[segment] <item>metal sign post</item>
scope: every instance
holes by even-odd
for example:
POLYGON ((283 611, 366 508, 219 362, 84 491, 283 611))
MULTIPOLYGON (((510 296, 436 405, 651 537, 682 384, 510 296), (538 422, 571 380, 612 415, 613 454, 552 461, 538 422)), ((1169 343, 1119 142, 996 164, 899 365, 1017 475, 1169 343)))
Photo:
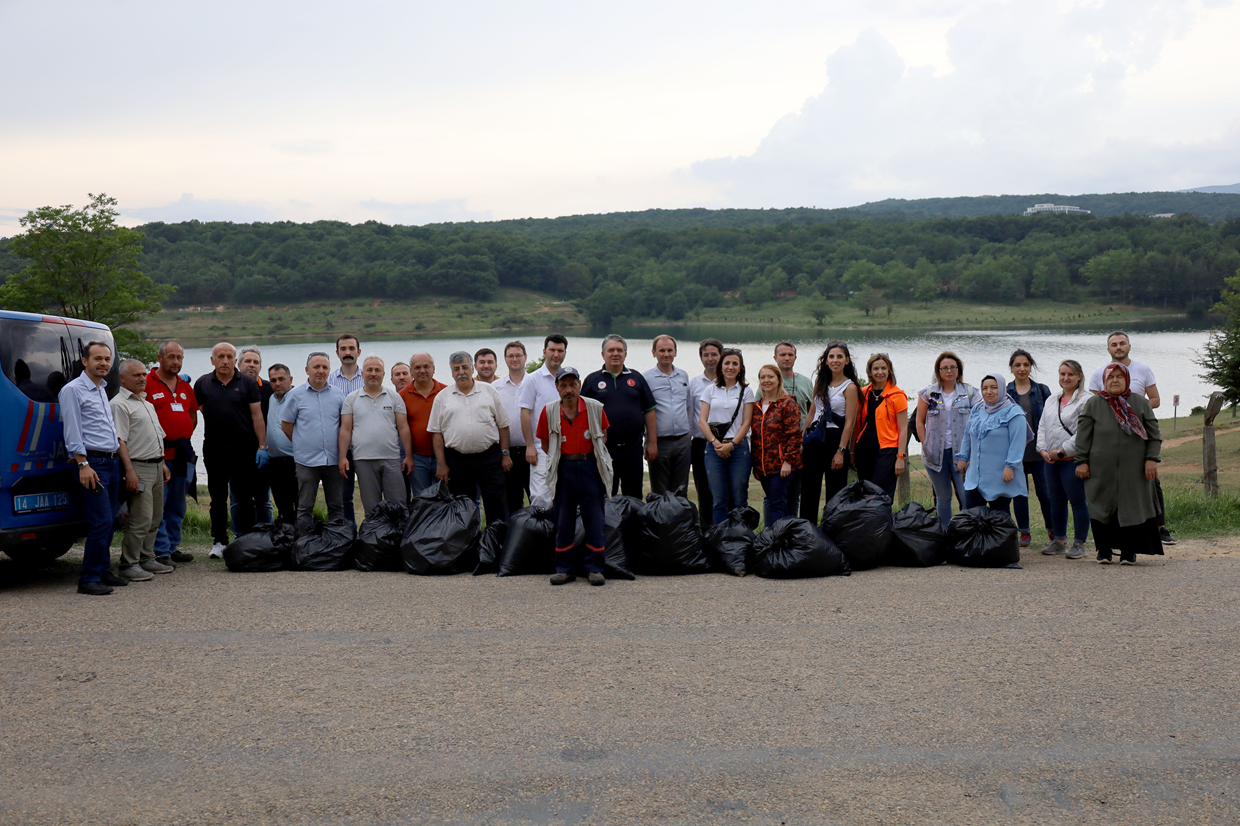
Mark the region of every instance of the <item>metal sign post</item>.
POLYGON ((1177 429, 1178 425, 1178 405, 1181 397, 1177 394, 1173 396, 1173 430, 1177 429))

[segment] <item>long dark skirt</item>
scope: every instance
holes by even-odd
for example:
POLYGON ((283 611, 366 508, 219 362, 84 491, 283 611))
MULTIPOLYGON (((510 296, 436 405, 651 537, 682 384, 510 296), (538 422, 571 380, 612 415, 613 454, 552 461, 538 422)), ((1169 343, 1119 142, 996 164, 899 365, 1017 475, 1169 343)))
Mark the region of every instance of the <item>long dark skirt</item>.
POLYGON ((1106 524, 1097 520, 1091 520, 1091 528, 1094 535, 1095 546, 1100 556, 1108 557, 1119 551, 1122 555, 1146 554, 1160 555, 1164 553, 1158 527, 1159 518, 1152 518, 1141 524, 1121 527, 1118 522, 1118 515, 1114 514, 1106 524))

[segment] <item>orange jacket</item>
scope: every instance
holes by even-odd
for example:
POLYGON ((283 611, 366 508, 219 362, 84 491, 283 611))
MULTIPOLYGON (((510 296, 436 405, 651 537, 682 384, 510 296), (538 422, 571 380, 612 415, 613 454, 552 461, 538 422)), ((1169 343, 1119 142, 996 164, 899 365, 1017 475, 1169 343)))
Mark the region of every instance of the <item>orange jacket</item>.
MULTIPOLYGON (((882 392, 882 399, 875 414, 875 424, 880 448, 899 448, 899 425, 901 418, 907 419, 908 401, 907 394, 889 381, 882 392)), ((864 431, 869 412, 870 389, 868 385, 860 391, 860 402, 855 429, 858 440, 864 431)))

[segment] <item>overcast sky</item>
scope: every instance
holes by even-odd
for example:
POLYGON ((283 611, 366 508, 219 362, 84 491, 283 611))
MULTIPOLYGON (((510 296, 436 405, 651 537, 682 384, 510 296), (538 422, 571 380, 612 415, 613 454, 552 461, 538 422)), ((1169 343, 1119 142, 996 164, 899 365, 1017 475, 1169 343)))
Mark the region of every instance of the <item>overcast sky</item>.
POLYGON ((91 191, 114 195, 131 224, 151 220, 340 220, 415 223, 682 207, 837 207, 890 197, 1164 190, 1240 182, 1240 4, 1231 0, 1016 0, 691 2, 351 2, 30 2, 0 0, 6 71, 0 120, 0 235, 11 235, 25 210, 48 204, 83 204, 91 191))

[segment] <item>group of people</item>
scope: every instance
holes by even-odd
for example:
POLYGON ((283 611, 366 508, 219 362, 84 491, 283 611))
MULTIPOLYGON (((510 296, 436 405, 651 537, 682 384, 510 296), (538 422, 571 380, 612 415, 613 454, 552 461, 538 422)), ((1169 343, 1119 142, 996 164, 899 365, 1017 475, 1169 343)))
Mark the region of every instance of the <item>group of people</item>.
POLYGON ((951 520, 953 495, 959 506, 1014 510, 1023 546, 1031 544, 1028 478, 1040 502, 1049 542, 1043 553, 1079 558, 1092 525, 1099 561, 1109 562, 1117 549, 1124 564, 1169 542, 1158 479, 1158 391, 1150 368, 1130 359, 1128 334, 1118 331, 1108 337, 1109 362, 1095 372, 1086 389, 1081 364, 1067 359, 1058 366, 1059 394, 1032 380, 1034 356, 1017 349, 1009 360, 1010 380, 1000 372, 985 374, 976 388, 964 382, 964 361, 948 350, 934 359, 933 382, 918 392, 913 416, 887 353, 870 355, 862 383, 847 344, 832 340, 819 357, 813 380, 795 371, 798 354, 793 342, 781 341, 750 387, 742 352, 709 338, 697 345, 703 372, 693 376, 676 364, 679 342, 669 334, 655 337, 651 350, 657 365, 643 373, 627 368, 627 341, 614 333, 602 340, 602 368, 585 376, 565 363, 569 341, 558 333, 544 337, 541 366, 527 373, 528 352, 520 340, 506 343, 501 357, 489 348, 449 355, 450 385, 436 379, 434 358, 423 352, 389 368, 378 355, 363 355, 357 335, 339 335, 334 356, 317 350, 306 357, 304 382, 295 387, 290 366, 271 364, 263 377, 260 348, 219 343, 211 351, 212 370, 190 385, 181 371, 185 351, 174 340, 161 343, 155 368, 128 359, 119 366, 121 389, 110 402, 105 387, 113 351, 99 341, 86 346, 82 375, 60 390, 66 446, 78 465, 90 525, 78 592, 97 595, 168 572, 193 557, 180 551, 181 527, 197 458, 190 438, 202 416, 213 556, 220 557, 230 538, 274 518, 311 532, 320 488, 331 520, 354 521, 355 484, 366 516, 382 501, 406 502, 442 480, 453 494, 478 499, 488 522, 505 519, 526 504, 552 510, 557 527, 555 585, 570 582, 580 563, 593 585, 603 585, 604 503, 610 495, 642 496, 647 466, 651 491, 686 493, 692 476, 704 530, 747 503, 751 475, 761 484, 765 525, 793 515, 817 521, 819 505, 845 487, 850 468, 893 498, 898 477, 907 472, 910 426, 914 429, 944 527, 951 520), (109 551, 123 489, 129 512, 118 569, 112 573, 109 551), (577 559, 575 529, 578 513, 585 531, 585 559, 577 559), (1069 509, 1074 521, 1073 543, 1066 543, 1069 509))

